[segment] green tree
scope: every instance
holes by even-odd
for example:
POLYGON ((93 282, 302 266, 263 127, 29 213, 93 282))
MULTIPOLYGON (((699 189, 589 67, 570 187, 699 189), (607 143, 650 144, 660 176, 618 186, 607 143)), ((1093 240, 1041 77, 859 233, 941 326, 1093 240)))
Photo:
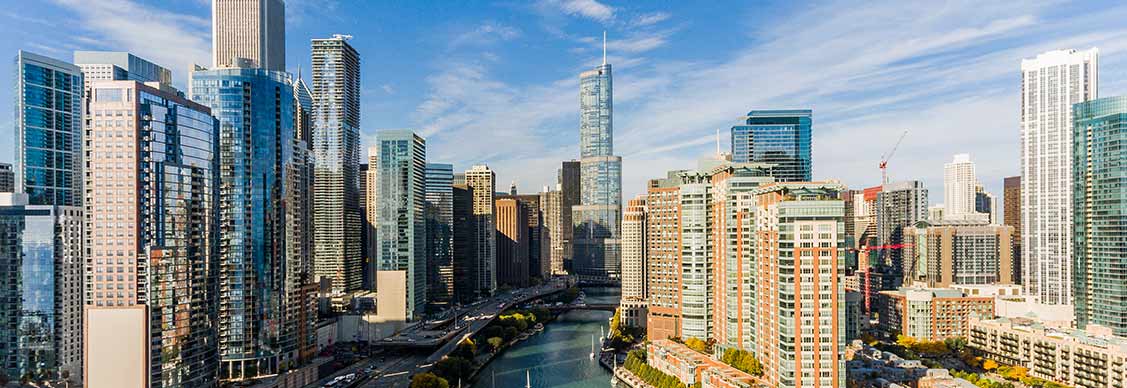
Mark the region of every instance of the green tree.
POLYGON ((491 337, 487 339, 487 343, 491 346, 491 351, 496 352, 499 350, 504 341, 502 338, 498 337, 491 337))
POLYGON ((410 388, 449 388, 449 384, 448 381, 431 373, 427 372, 414 375, 411 380, 410 388))
POLYGON ((436 374, 448 381, 466 380, 473 374, 473 364, 467 359, 459 357, 447 357, 434 364, 436 374))
POLYGON ((451 354, 453 356, 460 357, 468 359, 473 359, 477 352, 477 346, 472 338, 467 338, 460 343, 451 354))
POLYGON ((699 338, 690 337, 685 340, 685 345, 690 348, 698 352, 705 353, 709 353, 709 347, 707 343, 699 338))

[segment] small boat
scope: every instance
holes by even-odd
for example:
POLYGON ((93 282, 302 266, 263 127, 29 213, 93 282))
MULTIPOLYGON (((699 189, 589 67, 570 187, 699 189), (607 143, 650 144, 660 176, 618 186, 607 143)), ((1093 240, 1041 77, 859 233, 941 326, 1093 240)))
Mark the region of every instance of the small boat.
POLYGON ((530 371, 526 370, 526 388, 531 388, 530 381, 530 377, 529 372, 530 371))
POLYGON ((589 358, 593 360, 595 357, 595 350, 594 341, 594 337, 592 334, 591 341, 591 351, 589 357, 589 358))

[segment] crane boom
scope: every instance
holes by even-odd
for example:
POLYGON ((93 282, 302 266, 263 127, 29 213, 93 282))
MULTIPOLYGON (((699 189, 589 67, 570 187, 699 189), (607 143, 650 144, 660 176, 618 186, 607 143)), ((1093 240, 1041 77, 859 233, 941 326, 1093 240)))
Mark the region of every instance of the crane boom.
POLYGON ((892 157, 895 153, 904 138, 908 132, 906 129, 900 136, 890 151, 883 155, 882 155, 880 164, 879 166, 881 170, 882 174, 882 182, 881 180, 882 187, 888 183, 886 170, 888 162, 892 157))

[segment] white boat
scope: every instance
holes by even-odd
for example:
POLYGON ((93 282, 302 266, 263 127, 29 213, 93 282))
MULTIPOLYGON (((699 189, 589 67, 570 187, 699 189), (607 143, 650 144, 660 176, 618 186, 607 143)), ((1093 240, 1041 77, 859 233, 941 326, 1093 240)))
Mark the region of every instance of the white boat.
POLYGON ((530 371, 526 370, 526 388, 531 388, 530 381, 530 377, 529 372, 530 371))
POLYGON ((594 337, 592 334, 591 341, 591 351, 589 357, 589 358, 593 360, 595 357, 595 346, 594 337))

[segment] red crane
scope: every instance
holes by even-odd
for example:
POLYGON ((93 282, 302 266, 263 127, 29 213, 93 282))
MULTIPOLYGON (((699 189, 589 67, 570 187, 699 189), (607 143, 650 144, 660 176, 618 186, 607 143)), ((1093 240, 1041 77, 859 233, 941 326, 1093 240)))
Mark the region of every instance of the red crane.
POLYGON ((882 179, 881 183, 882 187, 888 183, 886 170, 888 162, 892 157, 898 148, 904 138, 908 132, 906 129, 900 136, 890 151, 885 154, 882 154, 880 164, 879 166, 881 170, 882 174, 882 179))

